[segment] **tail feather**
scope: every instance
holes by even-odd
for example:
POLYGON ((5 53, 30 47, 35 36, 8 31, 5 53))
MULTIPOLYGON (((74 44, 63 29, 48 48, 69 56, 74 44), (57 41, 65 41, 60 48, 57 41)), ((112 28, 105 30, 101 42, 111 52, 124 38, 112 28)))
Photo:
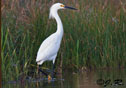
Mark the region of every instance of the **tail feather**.
POLYGON ((39 65, 42 65, 44 61, 40 60, 42 61, 37 61, 38 66, 39 65))

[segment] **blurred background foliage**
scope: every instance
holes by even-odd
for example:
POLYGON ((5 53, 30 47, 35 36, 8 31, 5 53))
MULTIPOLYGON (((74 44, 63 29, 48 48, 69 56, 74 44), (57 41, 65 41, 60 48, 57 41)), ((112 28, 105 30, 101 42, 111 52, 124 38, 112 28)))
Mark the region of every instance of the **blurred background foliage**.
MULTIPOLYGON (((18 79, 22 75, 28 75, 32 72, 36 73, 36 67, 37 65, 35 61, 38 49, 43 40, 51 34, 56 31, 56 22, 52 19, 48 19, 49 9, 52 4, 57 2, 61 2, 69 6, 75 7, 79 10, 75 11, 65 10, 59 11, 59 14, 62 20, 64 28, 64 34, 60 50, 59 51, 58 56, 56 60, 56 70, 61 69, 65 70, 68 69, 74 71, 90 69, 114 68, 122 68, 126 67, 126 0, 2 0, 2 7, 1 5, 2 17, 1 33, 2 51, 1 53, 2 57, 2 80, 6 81, 7 80, 11 80, 18 79)), ((46 62, 41 66, 51 68, 52 62, 46 62)))

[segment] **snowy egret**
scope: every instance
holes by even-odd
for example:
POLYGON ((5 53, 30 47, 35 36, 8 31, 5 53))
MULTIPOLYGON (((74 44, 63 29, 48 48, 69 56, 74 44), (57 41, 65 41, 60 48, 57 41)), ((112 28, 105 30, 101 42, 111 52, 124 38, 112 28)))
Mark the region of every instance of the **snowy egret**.
MULTIPOLYGON (((57 31, 49 36, 49 37, 44 40, 39 49, 37 53, 37 56, 36 61, 38 65, 42 65, 45 61, 53 61, 53 72, 51 72, 54 73, 54 65, 58 51, 60 47, 61 42, 63 35, 63 27, 62 22, 58 14, 58 10, 60 9, 64 9, 66 8, 76 10, 78 10, 72 7, 66 6, 61 3, 57 3, 51 6, 50 11, 49 18, 54 18, 56 20, 57 24, 57 31)), ((52 77, 53 77, 53 75, 52 73, 52 77)))

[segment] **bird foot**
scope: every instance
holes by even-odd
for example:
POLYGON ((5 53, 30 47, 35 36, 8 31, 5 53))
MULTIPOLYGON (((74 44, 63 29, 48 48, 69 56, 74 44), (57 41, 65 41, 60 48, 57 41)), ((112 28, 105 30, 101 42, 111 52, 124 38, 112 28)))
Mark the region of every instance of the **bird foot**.
POLYGON ((49 74, 48 77, 48 81, 52 80, 52 78, 49 74))

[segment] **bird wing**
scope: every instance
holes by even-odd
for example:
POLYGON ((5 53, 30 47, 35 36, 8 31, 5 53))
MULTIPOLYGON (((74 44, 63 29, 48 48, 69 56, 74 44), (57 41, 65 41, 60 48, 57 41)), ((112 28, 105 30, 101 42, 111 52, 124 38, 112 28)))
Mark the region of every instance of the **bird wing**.
POLYGON ((48 60, 53 56, 56 54, 57 54, 60 44, 60 40, 59 42, 58 37, 55 33, 51 35, 46 39, 44 40, 40 47, 38 51, 37 56, 36 62, 43 60, 48 60))

